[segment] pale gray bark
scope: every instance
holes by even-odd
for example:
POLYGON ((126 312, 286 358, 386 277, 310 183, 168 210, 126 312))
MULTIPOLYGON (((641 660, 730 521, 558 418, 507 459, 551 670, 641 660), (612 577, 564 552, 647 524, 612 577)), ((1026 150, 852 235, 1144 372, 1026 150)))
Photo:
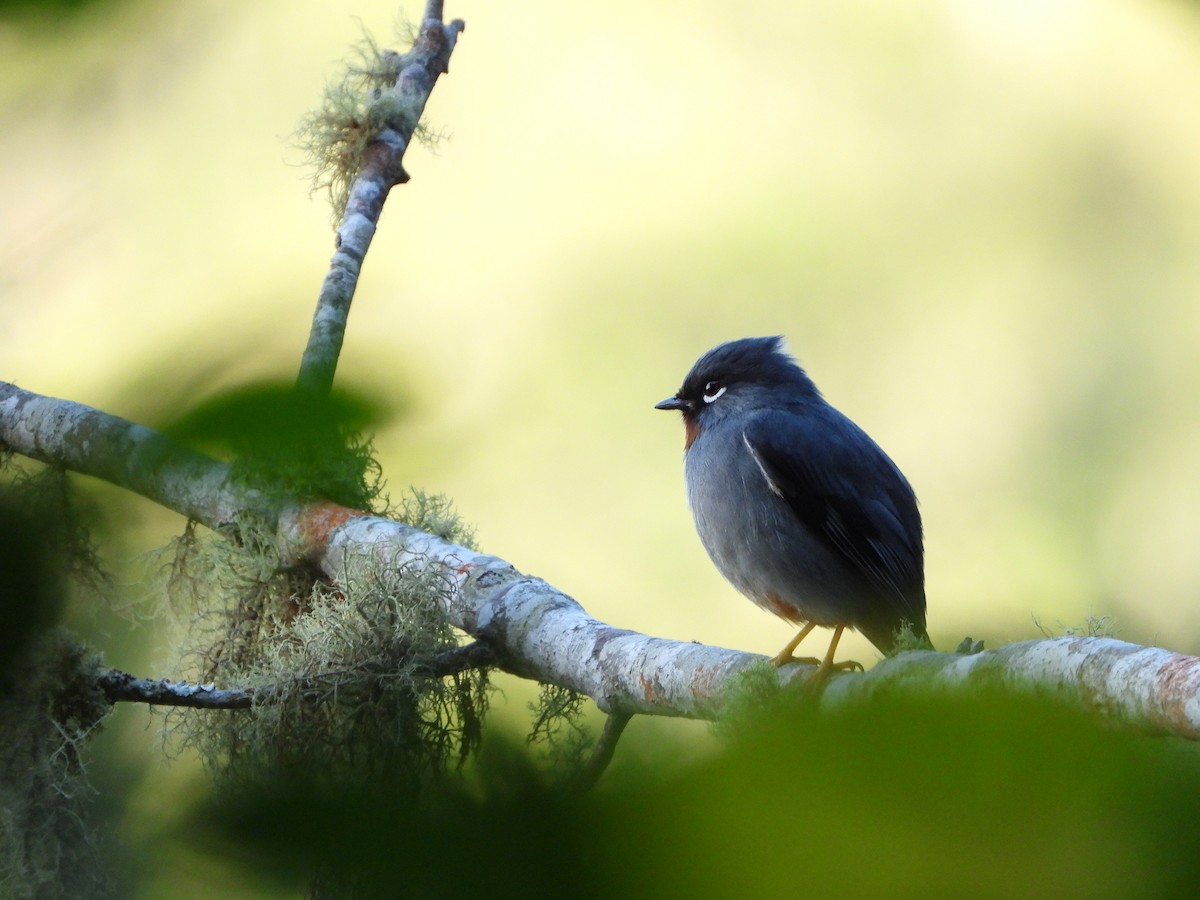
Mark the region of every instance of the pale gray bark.
POLYGON ((118 485, 218 531, 227 531, 239 516, 254 507, 261 500, 254 491, 235 490, 231 483, 229 466, 184 448, 157 431, 74 402, 42 396, 0 381, 0 446, 50 465, 93 476, 118 485))
POLYGON ((1155 647, 1146 647, 1110 638, 1075 635, 1031 640, 973 654, 910 652, 882 661, 864 675, 835 678, 825 692, 821 702, 832 705, 861 702, 882 688, 891 691, 908 686, 934 692, 969 692, 988 687, 1053 695, 1078 704, 1118 724, 1148 733, 1171 734, 1195 740, 1200 738, 1200 659, 1155 647))
MULTIPOLYGON (((496 647, 506 668, 519 674, 572 688, 592 697, 604 711, 712 718, 719 713, 723 693, 733 677, 767 657, 703 645, 667 640, 617 628, 590 617, 577 602, 541 580, 524 575, 503 560, 480 554, 387 520, 363 517, 350 519, 330 534, 325 551, 317 556, 324 571, 336 580, 344 578, 358 565, 385 565, 416 569, 442 567, 449 582, 445 612, 455 625, 496 647)), ((1140 730, 1200 739, 1200 659, 1107 638, 1072 636, 1030 641, 972 654, 911 651, 883 661, 865 673, 841 673, 831 677, 818 702, 829 707, 862 701, 878 690, 974 691, 987 686, 1050 692, 1076 702, 1115 721, 1140 730)), ((781 683, 813 676, 816 666, 790 665, 777 671, 781 683)))

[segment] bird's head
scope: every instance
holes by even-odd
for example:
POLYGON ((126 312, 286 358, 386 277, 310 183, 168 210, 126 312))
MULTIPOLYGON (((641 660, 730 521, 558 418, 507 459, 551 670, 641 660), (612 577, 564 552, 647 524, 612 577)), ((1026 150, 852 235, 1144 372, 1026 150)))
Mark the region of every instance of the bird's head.
POLYGON ((685 378, 682 386, 676 394, 655 404, 656 409, 681 411, 686 429, 685 449, 689 448, 706 425, 740 412, 780 405, 806 397, 819 397, 816 387, 797 363, 784 349, 782 336, 738 339, 718 345, 700 357, 685 378))

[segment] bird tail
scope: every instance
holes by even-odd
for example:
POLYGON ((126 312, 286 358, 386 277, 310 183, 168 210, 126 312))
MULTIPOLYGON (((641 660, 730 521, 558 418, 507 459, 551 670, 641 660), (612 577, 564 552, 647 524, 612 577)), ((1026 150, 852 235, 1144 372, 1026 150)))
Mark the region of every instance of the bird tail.
POLYGON ((887 656, 891 656, 902 650, 921 649, 934 649, 924 622, 915 623, 903 618, 898 623, 894 620, 886 623, 863 623, 858 627, 862 634, 887 656))

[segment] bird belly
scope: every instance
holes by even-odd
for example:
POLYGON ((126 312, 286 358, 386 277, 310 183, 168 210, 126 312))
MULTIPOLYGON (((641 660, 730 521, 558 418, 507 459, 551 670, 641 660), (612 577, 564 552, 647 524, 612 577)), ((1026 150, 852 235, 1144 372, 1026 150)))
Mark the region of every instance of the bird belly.
POLYGON ((698 534, 717 570, 737 589, 762 608, 790 622, 812 622, 820 626, 853 625, 863 615, 870 600, 864 593, 861 577, 819 537, 811 533, 794 515, 782 500, 767 490, 756 467, 748 460, 749 465, 728 467, 718 478, 688 477, 688 497, 698 534))

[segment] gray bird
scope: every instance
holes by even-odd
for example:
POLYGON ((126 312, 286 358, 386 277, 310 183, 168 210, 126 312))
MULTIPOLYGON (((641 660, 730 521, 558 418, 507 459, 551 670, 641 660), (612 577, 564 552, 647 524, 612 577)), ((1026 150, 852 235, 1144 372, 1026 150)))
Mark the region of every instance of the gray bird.
POLYGON ((782 337, 746 338, 722 344, 699 357, 676 394, 654 408, 681 411, 685 428, 685 476, 688 500, 702 544, 723 576, 759 606, 803 628, 772 661, 776 666, 795 661, 818 663, 817 658, 794 659, 795 647, 817 626, 835 629, 817 674, 820 681, 833 669, 863 668, 857 662, 832 662, 843 629, 857 629, 886 655, 894 650, 898 631, 905 626, 927 642, 921 520, 914 491, 896 465, 864 431, 826 402, 804 370, 782 348, 782 337))

